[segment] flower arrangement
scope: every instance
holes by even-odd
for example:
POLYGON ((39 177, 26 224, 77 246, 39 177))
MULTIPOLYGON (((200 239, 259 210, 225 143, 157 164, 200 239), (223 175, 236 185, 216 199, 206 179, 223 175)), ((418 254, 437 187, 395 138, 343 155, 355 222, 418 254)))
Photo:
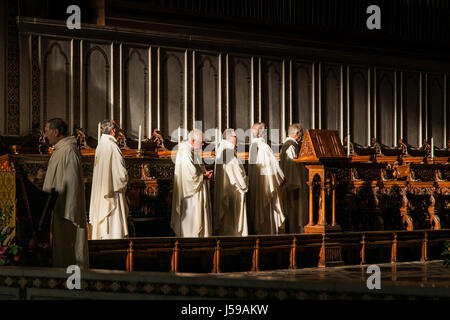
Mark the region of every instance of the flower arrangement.
POLYGON ((10 226, 9 222, 11 217, 12 208, 8 207, 3 211, 0 207, 0 227, 3 227, 0 231, 0 266, 11 264, 11 260, 15 262, 18 258, 19 250, 20 252, 20 247, 14 244, 14 229, 16 228, 10 226))

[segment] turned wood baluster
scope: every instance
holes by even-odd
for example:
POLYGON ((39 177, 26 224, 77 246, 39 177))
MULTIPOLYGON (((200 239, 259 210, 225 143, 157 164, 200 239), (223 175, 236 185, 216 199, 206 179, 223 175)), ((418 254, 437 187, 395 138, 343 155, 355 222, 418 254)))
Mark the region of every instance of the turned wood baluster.
POLYGON ((392 264, 397 262, 397 235, 398 234, 394 233, 394 237, 392 242, 391 257, 391 262, 392 264))
POLYGON ((290 262, 289 269, 295 269, 297 268, 296 263, 296 237, 294 237, 293 240, 291 247, 290 256, 290 262))
POLYGON ((424 262, 428 260, 427 249, 428 240, 427 239, 427 232, 425 232, 424 235, 424 237, 422 245, 422 249, 421 262, 424 262))
POLYGON ((127 258, 126 269, 128 272, 132 272, 133 271, 134 253, 133 245, 133 241, 130 241, 128 250, 127 251, 127 258))
POLYGON ((360 265, 366 264, 365 254, 366 246, 366 240, 365 242, 366 237, 364 233, 362 236, 362 240, 361 243, 362 245, 360 254, 361 260, 360 264, 362 264, 360 265))
POLYGON ((259 266, 259 239, 257 239, 256 242, 256 244, 253 251, 252 264, 252 266, 251 271, 258 272, 260 271, 259 266))
POLYGON ((175 248, 174 246, 172 255, 171 264, 171 272, 178 272, 178 250, 179 252, 178 245, 178 241, 175 242, 175 248))
POLYGON ((217 240, 217 242, 214 254, 213 261, 213 266, 212 273, 220 273, 220 240, 217 240))

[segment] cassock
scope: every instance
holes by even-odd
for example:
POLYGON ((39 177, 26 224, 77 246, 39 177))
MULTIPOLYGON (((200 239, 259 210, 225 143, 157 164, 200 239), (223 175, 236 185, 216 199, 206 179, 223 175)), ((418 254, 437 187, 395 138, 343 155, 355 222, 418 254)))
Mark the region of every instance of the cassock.
POLYGON ((94 169, 93 172, 89 215, 92 229, 92 234, 91 239, 95 240, 100 239, 120 239, 128 236, 128 227, 127 223, 128 211, 128 207, 126 199, 126 193, 128 178, 127 170, 119 147, 116 138, 110 135, 102 134, 101 138, 95 153, 94 169))
POLYGON ((194 163, 194 147, 187 141, 179 143, 179 148, 176 155, 173 185, 173 189, 171 219, 171 227, 177 237, 207 237, 212 235, 211 209, 208 180, 204 177, 205 168, 203 164, 194 163))
POLYGON ((215 235, 223 235, 248 236, 246 201, 246 193, 248 189, 248 180, 243 165, 237 157, 235 151, 235 145, 224 139, 220 144, 216 153, 215 175, 214 194, 214 227, 215 235))
POLYGON ((253 138, 249 154, 249 219, 252 226, 252 233, 259 234, 278 234, 284 232, 284 225, 285 217, 283 213, 280 201, 280 187, 284 180, 284 175, 279 166, 278 160, 276 159, 270 146, 261 138, 253 138))
POLYGON ((308 197, 307 174, 304 165, 294 162, 293 159, 296 159, 300 150, 300 146, 295 139, 288 137, 283 144, 280 154, 280 166, 286 178, 286 182, 282 188, 282 198, 283 210, 287 219, 287 231, 291 233, 296 233, 303 232, 303 228, 308 222, 308 197))
POLYGON ((49 161, 43 188, 44 191, 49 192, 54 188, 58 193, 52 217, 52 250, 53 266, 56 267, 66 268, 70 265, 77 265, 83 268, 88 268, 89 264, 88 256, 87 235, 87 222, 85 208, 85 194, 81 162, 81 157, 77 145, 76 137, 70 136, 62 139, 54 146, 54 150, 49 161))

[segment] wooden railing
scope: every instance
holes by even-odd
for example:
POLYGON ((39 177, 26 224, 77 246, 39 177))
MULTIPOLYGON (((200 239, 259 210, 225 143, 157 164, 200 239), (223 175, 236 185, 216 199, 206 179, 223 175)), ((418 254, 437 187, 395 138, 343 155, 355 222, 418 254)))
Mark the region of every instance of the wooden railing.
POLYGON ((242 237, 177 238, 139 238, 116 240, 89 240, 90 262, 91 268, 122 269, 130 272, 135 270, 175 272, 211 272, 215 273, 239 271, 258 271, 270 269, 294 269, 310 266, 320 266, 321 261, 325 262, 342 258, 341 264, 362 264, 419 260, 423 262, 432 259, 440 259, 444 242, 450 238, 450 229, 440 230, 398 231, 331 233, 326 235, 314 234, 265 235, 242 237), (330 247, 338 248, 338 253, 333 257, 334 252, 329 250, 330 247), (234 263, 226 263, 225 259, 234 259, 234 263))

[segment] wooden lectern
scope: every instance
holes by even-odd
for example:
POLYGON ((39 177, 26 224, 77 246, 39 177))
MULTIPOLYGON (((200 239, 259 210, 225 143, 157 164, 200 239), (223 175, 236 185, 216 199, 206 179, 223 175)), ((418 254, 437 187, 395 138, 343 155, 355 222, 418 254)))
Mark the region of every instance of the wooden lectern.
POLYGON ((307 130, 300 149, 299 158, 294 160, 299 163, 303 163, 308 170, 309 202, 309 223, 304 227, 305 233, 323 233, 337 231, 341 231, 340 226, 336 224, 335 213, 335 208, 336 200, 335 196, 336 176, 337 171, 346 167, 347 159, 337 131, 331 130, 307 130), (318 222, 313 222, 314 199, 313 195, 314 183, 320 183, 320 190, 318 210, 318 222), (331 203, 332 216, 331 226, 326 219, 326 191, 331 191, 331 203))

